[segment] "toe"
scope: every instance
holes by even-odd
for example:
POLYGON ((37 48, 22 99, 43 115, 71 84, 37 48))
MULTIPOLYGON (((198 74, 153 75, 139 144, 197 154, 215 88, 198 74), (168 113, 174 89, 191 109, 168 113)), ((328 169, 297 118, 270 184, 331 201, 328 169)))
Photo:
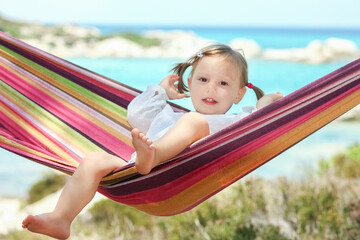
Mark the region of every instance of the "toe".
POLYGON ((135 128, 133 129, 132 129, 131 133, 133 137, 139 136, 137 135, 140 133, 139 129, 135 128))
POLYGON ((146 143, 148 140, 148 138, 145 134, 142 138, 142 141, 146 143))

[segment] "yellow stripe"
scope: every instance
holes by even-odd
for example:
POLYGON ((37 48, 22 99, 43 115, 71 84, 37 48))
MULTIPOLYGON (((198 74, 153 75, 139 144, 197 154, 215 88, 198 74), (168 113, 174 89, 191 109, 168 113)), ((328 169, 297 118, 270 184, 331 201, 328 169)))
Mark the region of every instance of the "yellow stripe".
POLYGON ((9 139, 3 136, 0 136, 0 141, 8 146, 11 146, 22 151, 22 152, 26 152, 40 157, 46 159, 51 160, 49 161, 55 162, 68 166, 76 167, 78 166, 78 162, 77 164, 74 164, 57 159, 43 153, 30 148, 23 145, 19 143, 9 139))
POLYGON ((18 126, 22 128, 21 132, 22 131, 25 131, 41 142, 54 152, 57 155, 70 163, 74 165, 78 165, 78 162, 69 155, 55 144, 34 128, 25 121, 20 117, 16 117, 18 116, 10 109, 0 102, 0 109, 4 114, 15 122, 18 126))
POLYGON ((105 185, 104 186, 113 184, 114 183, 118 183, 120 182, 116 179, 121 179, 121 178, 125 179, 123 181, 128 177, 135 174, 139 174, 135 168, 135 166, 128 168, 104 177, 102 179, 101 185, 105 185))
POLYGON ((360 94, 360 90, 357 91, 348 96, 329 108, 278 138, 248 155, 228 166, 205 178, 169 199, 154 203, 134 205, 129 205, 131 206, 152 215, 173 215, 178 213, 223 187, 223 184, 231 182, 239 178, 239 176, 251 171, 279 153, 286 149, 336 118, 352 108, 359 104, 360 94))
MULTIPOLYGON (((0 65, 4 67, 30 84, 37 88, 41 91, 52 97, 74 111, 103 129, 112 135, 116 137, 126 144, 132 147, 131 139, 117 131, 116 130, 93 117, 89 114, 76 107, 65 100, 59 97, 37 83, 28 78, 20 73, 16 72, 14 69, 7 67, 9 66, 3 65, 0 61, 0 65)), ((84 140, 80 142, 83 143, 83 145, 79 145, 79 141, 73 141, 77 138, 72 137, 67 134, 65 135, 60 133, 65 133, 63 129, 59 128, 56 124, 49 121, 44 122, 43 119, 38 116, 34 115, 31 111, 26 108, 22 108, 22 110, 33 116, 37 120, 45 125, 48 125, 51 130, 52 128, 55 132, 69 143, 74 146, 83 153, 87 153, 97 151, 103 151, 100 148, 76 132, 69 128, 69 131, 73 131, 73 134, 77 134, 81 138, 84 140), (84 145, 84 141, 87 142, 87 145, 84 145), (90 144, 92 146, 87 146, 90 144)))

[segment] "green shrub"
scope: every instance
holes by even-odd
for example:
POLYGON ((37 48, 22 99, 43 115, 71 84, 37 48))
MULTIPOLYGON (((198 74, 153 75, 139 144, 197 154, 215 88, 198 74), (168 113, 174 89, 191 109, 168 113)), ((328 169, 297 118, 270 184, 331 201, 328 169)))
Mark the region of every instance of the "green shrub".
POLYGON ((0 15, 0 31, 5 32, 9 34, 14 37, 18 38, 21 37, 21 33, 20 30, 24 23, 17 22, 6 20, 4 17, 3 19, 0 15))
POLYGON ((263 227, 262 227, 258 234, 257 233, 258 239, 267 240, 287 240, 291 239, 283 235, 280 231, 280 227, 272 225, 267 225, 263 227))
POLYGON ((321 160, 318 162, 319 174, 327 173, 329 170, 333 170, 338 177, 349 179, 354 179, 360 177, 360 144, 354 144, 342 152, 335 155, 329 160, 321 160))
POLYGON ((55 192, 61 189, 64 185, 66 183, 67 177, 65 174, 50 174, 43 177, 45 178, 41 180, 34 184, 31 188, 28 193, 28 197, 27 201, 28 203, 32 203, 37 201, 45 197, 50 194, 55 192))
POLYGON ((160 46, 161 42, 159 39, 155 38, 151 38, 145 37, 141 35, 135 33, 129 32, 125 32, 118 35, 120 36, 131 41, 136 43, 144 47, 160 46))
POLYGON ((245 225, 239 226, 235 229, 235 235, 234 239, 239 240, 255 240, 257 235, 257 230, 252 223, 248 226, 243 226, 245 225))
POLYGON ((130 207, 120 204, 109 199, 105 199, 98 202, 94 204, 94 205, 89 211, 92 217, 92 223, 93 227, 97 229, 105 239, 112 239, 118 237, 118 235, 124 236, 126 240, 127 239, 132 239, 131 236, 144 236, 152 233, 150 232, 154 227, 154 217, 148 215, 130 207))
POLYGON ((332 159, 333 165, 337 176, 345 178, 356 178, 360 177, 360 145, 358 144, 354 144, 356 145, 351 146, 345 151, 342 153, 335 155, 332 159))

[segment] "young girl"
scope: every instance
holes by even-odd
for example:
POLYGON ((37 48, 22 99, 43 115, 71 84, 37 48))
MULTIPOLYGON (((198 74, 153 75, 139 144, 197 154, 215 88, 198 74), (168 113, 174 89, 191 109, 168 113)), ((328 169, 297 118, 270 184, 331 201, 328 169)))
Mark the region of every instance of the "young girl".
MULTIPOLYGON (((248 82, 247 62, 240 53, 225 45, 212 45, 203 49, 186 61, 175 66, 173 70, 175 74, 170 75, 163 79, 158 86, 149 86, 146 91, 135 98, 128 107, 128 121, 134 128, 132 132, 132 142, 135 149, 131 162, 135 162, 135 167, 140 174, 147 174, 158 164, 175 156, 196 141, 231 124, 253 112, 255 108, 244 108, 244 112, 237 114, 224 114, 230 109, 232 105, 240 102, 246 92, 246 87, 254 90, 258 99, 256 107, 261 108, 277 100, 282 97, 281 93, 264 95, 262 91, 248 82), (175 113, 166 101, 170 99, 180 99, 186 97, 185 91, 189 92, 195 112, 183 113, 175 113), (188 88, 183 81, 183 76, 188 67, 192 67, 188 81, 188 88)), ((102 178, 111 172, 127 164, 124 160, 112 155, 102 152, 95 152, 86 156, 64 188, 53 212, 34 216, 30 215, 23 222, 23 227, 33 232, 44 234, 55 238, 64 239, 68 238, 70 234, 70 226, 73 220, 93 197, 102 178)))

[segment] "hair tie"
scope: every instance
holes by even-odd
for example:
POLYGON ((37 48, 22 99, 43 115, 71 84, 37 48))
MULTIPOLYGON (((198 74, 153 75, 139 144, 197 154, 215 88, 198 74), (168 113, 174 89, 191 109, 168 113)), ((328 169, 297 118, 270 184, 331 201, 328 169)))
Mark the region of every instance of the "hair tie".
POLYGON ((248 83, 247 86, 250 90, 251 89, 253 88, 253 84, 252 83, 248 83))

